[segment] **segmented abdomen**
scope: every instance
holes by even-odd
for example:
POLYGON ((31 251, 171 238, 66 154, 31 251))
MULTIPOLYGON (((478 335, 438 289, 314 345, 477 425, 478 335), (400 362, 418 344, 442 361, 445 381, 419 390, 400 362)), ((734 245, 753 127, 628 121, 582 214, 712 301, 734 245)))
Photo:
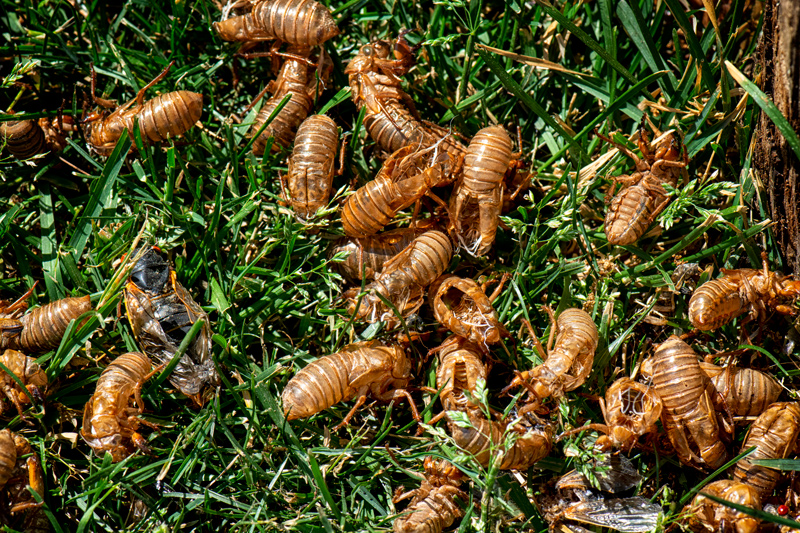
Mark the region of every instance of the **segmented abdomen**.
POLYGON ((665 408, 674 417, 679 418, 696 409, 705 388, 707 378, 701 370, 696 354, 687 344, 675 337, 671 337, 659 346, 654 355, 653 385, 665 408))
POLYGON ((357 389, 351 386, 354 379, 358 376, 368 375, 372 372, 386 371, 386 366, 390 369, 398 349, 380 346, 376 347, 353 346, 336 353, 321 357, 300 370, 287 384, 282 394, 283 408, 287 420, 308 417, 342 401, 350 400, 357 394, 357 389))
POLYGON ((140 352, 128 352, 114 359, 103 371, 97 382, 96 392, 119 396, 127 405, 127 400, 137 384, 144 382, 145 378, 152 370, 152 363, 148 356, 140 352))
POLYGON ((386 112, 372 113, 368 111, 364 119, 364 125, 370 135, 381 148, 387 152, 392 153, 405 146, 412 145, 420 145, 424 148, 429 145, 429 140, 425 134, 423 124, 413 116, 410 111, 394 98, 387 98, 381 101, 386 112))
POLYGON ((724 398, 727 405, 733 415, 740 416, 757 416, 764 412, 768 406, 775 402, 782 391, 781 385, 770 375, 751 368, 745 368, 728 365, 725 369, 709 363, 701 362, 701 369, 711 380, 714 386, 724 398))
POLYGON ((406 146, 423 149, 438 143, 440 150, 456 156, 465 152, 465 147, 449 135, 447 130, 436 125, 426 123, 417 118, 414 111, 410 109, 399 99, 391 95, 398 93, 406 95, 398 86, 381 84, 371 72, 350 74, 350 85, 359 111, 369 102, 364 120, 364 126, 370 136, 382 150, 391 154, 406 146))
POLYGON ((512 159, 512 142, 505 129, 500 126, 492 126, 481 129, 472 139, 466 151, 464 162, 464 186, 476 194, 489 194, 500 185, 512 159))
POLYGON ((722 439, 729 435, 729 430, 725 425, 721 426, 717 419, 719 406, 714 403, 713 388, 708 378, 702 371, 695 353, 690 346, 675 336, 670 336, 656 351, 653 361, 653 385, 663 404, 662 423, 681 460, 686 463, 702 468, 706 466, 713 469, 719 468, 727 459, 727 450, 722 439))
POLYGON ((4 429, 0 431, 0 489, 2 489, 11 478, 16 464, 17 454, 13 434, 9 429, 4 429))
POLYGON ((45 146, 45 138, 43 130, 35 120, 25 120, 21 121, 9 121, 0 123, 0 139, 5 140, 6 147, 10 153, 18 159, 28 159, 43 151, 45 146))
MULTIPOLYGON (((145 142, 149 141, 153 143, 164 141, 170 138, 182 135, 195 125, 202 115, 202 94, 181 90, 160 95, 144 103, 138 114, 140 131, 145 142)), ((133 131, 132 116, 130 120, 129 131, 133 131)))
POLYGON ((313 115, 305 120, 298 129, 291 158, 289 159, 287 179, 293 208, 299 217, 306 218, 312 215, 321 207, 326 205, 330 196, 334 172, 334 160, 338 143, 338 128, 333 120, 324 115, 313 115))
POLYGON ((771 405, 753 424, 742 447, 743 451, 755 446, 756 450, 751 454, 737 462, 733 475, 734 479, 752 486, 756 488, 762 498, 770 496, 781 475, 780 471, 752 464, 751 460, 760 459, 784 459, 794 452, 800 432, 800 406, 796 403, 781 402, 771 405))
POLYGON ((256 24, 275 39, 297 45, 316 46, 339 34, 339 30, 330 12, 324 5, 312 0, 262 0, 253 7, 252 15, 256 24))
MULTIPOLYGON (((493 422, 482 418, 470 416, 469 420, 473 427, 469 428, 462 428, 453 423, 448 424, 452 436, 458 446, 474 455, 476 460, 484 466, 488 466, 491 456, 491 445, 502 446, 506 425, 500 422, 493 422)), ((541 432, 537 432, 530 436, 520 436, 510 449, 506 450, 500 460, 499 469, 510 469, 525 470, 549 454, 552 444, 548 435, 541 432)))
POLYGON ((70 322, 84 313, 92 309, 89 295, 83 297, 65 298, 34 309, 20 318, 23 328, 22 332, 16 339, 12 339, 11 344, 24 351, 31 352, 43 352, 58 348, 70 322))
POLYGON ((413 242, 413 250, 409 255, 408 261, 396 270, 406 273, 411 281, 419 286, 426 287, 442 274, 448 265, 452 256, 452 245, 448 237, 443 232, 432 230, 421 235, 413 242))
POLYGON ((626 245, 635 243, 645 232, 650 223, 650 216, 654 207, 654 201, 642 185, 634 185, 623 190, 614 197, 605 219, 605 232, 609 243, 616 245, 626 245))
POLYGON ((449 527, 455 520, 463 515, 463 511, 453 502, 456 496, 464 497, 463 492, 453 485, 445 485, 440 487, 435 487, 422 499, 416 502, 407 509, 407 514, 396 519, 393 526, 394 533, 440 533, 445 527, 449 527))
POLYGON ((563 311, 557 321, 558 333, 553 350, 548 356, 544 364, 549 369, 557 375, 562 376, 564 384, 564 391, 570 391, 583 384, 591 371, 595 352, 598 344, 598 333, 597 328, 590 315, 581 309, 570 308, 563 311))
POLYGON ((358 239, 349 237, 345 237, 337 241, 330 251, 330 257, 340 252, 350 252, 343 262, 332 264, 342 275, 352 280, 361 280, 360 266, 364 265, 364 278, 368 280, 375 279, 381 272, 386 262, 401 251, 422 232, 411 228, 401 228, 358 239))
POLYGON ((753 277, 748 274, 760 272, 750 269, 741 269, 733 273, 717 279, 711 280, 696 289, 690 299, 688 312, 690 321, 695 328, 702 330, 715 330, 734 318, 748 311, 749 307, 748 302, 740 295, 739 290, 743 285, 742 277, 753 277))
POLYGON ((286 95, 291 93, 291 98, 272 121, 255 140, 252 146, 253 153, 259 156, 263 155, 269 138, 274 137, 271 151, 276 152, 291 145, 294 140, 299 125, 307 116, 313 106, 313 102, 302 85, 284 93, 273 95, 261 109, 256 117, 249 133, 251 137, 256 134, 286 95))
POLYGON ((407 207, 419 198, 414 197, 406 198, 399 194, 396 186, 388 176, 382 175, 359 188, 353 195, 348 197, 342 209, 342 223, 345 234, 352 237, 365 237, 377 233, 392 220, 399 211, 407 207))

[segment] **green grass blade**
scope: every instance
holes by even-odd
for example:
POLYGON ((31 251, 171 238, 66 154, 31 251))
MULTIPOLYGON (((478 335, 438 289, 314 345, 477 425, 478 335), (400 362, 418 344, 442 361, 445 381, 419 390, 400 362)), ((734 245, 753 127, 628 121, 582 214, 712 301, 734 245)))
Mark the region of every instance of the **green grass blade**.
POLYGON ((329 508, 340 522, 342 519, 341 511, 332 496, 320 469, 317 461, 313 454, 309 453, 307 457, 317 487, 320 491, 324 500, 329 508))
POLYGON ((756 103, 767 115, 774 123, 786 140, 796 155, 800 160, 800 139, 786 118, 768 96, 763 93, 756 85, 749 80, 729 61, 725 61, 725 65, 732 78, 753 98, 756 103))
POLYGON ((126 129, 124 130, 115 148, 109 157, 99 179, 94 182, 86 205, 69 242, 69 246, 72 251, 73 257, 77 263, 83 254, 92 231, 92 225, 105 208, 110 207, 114 185, 131 146, 131 142, 126 129))
POLYGON ((683 35, 686 40, 690 50, 692 58, 699 63, 701 72, 701 82, 705 88, 710 93, 714 91, 714 77, 710 66, 706 60, 706 55, 702 47, 695 34, 693 25, 689 20, 686 14, 685 9, 679 0, 665 0, 676 21, 683 31, 683 35))
POLYGON ((205 319, 200 318, 194 323, 191 328, 182 341, 177 350, 163 370, 150 381, 149 388, 157 389, 172 372, 206 323, 205 319))
POLYGON ((583 42, 588 47, 595 52, 601 57, 615 70, 629 82, 636 85, 638 79, 615 58, 599 43, 583 30, 575 25, 560 12, 556 9, 546 0, 536 0, 536 3, 544 9, 547 14, 567 29, 583 42))
POLYGON ((800 522, 769 513, 723 499, 717 496, 701 492, 699 494, 717 503, 733 509, 743 514, 757 518, 763 521, 769 522, 795 529, 800 529, 800 522))
POLYGON ((50 301, 55 301, 64 297, 64 290, 59 266, 57 237, 55 231, 55 221, 53 200, 50 185, 46 183, 40 183, 40 223, 41 231, 40 248, 42 256, 42 267, 44 274, 44 279, 50 301))
POLYGON ((502 64, 489 53, 479 48, 478 47, 477 52, 490 68, 495 75, 499 78, 504 87, 520 99, 522 103, 543 120, 549 126, 572 146, 578 155, 581 161, 588 161, 588 155, 580 144, 567 132, 532 98, 509 76, 502 64))
POLYGON ((696 485, 693 489, 683 496, 679 502, 681 508, 689 502, 700 490, 743 458, 748 456, 754 452, 757 448, 753 446, 745 450, 719 468, 696 485))
POLYGON ((633 40, 638 46, 639 51, 647 64, 653 72, 669 71, 666 78, 660 78, 663 82, 662 87, 666 96, 669 97, 674 93, 677 80, 670 70, 668 71, 666 63, 657 48, 651 36, 650 31, 642 17, 641 12, 637 9, 631 7, 627 0, 620 0, 617 6, 617 12, 624 27, 633 40))

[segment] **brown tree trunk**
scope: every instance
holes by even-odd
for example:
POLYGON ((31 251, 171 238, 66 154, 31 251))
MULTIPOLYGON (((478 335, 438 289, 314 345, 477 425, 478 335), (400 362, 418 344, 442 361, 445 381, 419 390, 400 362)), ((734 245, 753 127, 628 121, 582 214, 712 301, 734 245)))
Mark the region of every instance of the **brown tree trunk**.
MULTIPOLYGON (((800 275, 800 162, 784 138, 766 115, 762 112, 756 132, 755 166, 768 191, 770 216, 776 223, 773 229, 778 243, 789 267, 793 270, 795 275, 800 275)), ((762 89, 774 102, 796 131, 800 134, 800 0, 765 0, 763 33, 758 50, 758 58, 762 74, 762 89)))

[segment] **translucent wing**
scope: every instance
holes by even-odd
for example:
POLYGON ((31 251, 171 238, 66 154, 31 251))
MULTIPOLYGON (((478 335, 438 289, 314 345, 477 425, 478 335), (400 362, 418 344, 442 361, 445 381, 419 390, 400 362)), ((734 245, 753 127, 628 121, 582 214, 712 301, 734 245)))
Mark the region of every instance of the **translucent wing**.
POLYGON ((654 504, 643 498, 637 497, 618 499, 608 499, 579 502, 569 506, 564 513, 564 518, 576 521, 609 528, 626 533, 633 533, 644 532, 654 529, 658 523, 658 517, 662 510, 660 506, 654 504))

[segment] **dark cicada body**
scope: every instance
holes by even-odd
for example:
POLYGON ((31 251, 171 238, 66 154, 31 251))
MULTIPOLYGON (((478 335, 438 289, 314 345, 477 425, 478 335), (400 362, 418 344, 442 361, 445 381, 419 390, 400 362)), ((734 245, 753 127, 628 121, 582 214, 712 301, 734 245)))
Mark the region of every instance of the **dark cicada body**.
POLYGON ((154 249, 150 249, 135 264, 124 292, 127 315, 137 341, 145 353, 157 364, 168 364, 195 322, 201 319, 205 322, 196 338, 191 343, 171 374, 170 382, 183 393, 201 403, 199 395, 205 385, 218 383, 218 376, 211 357, 211 338, 212 334, 207 315, 177 280, 175 270, 154 249))

